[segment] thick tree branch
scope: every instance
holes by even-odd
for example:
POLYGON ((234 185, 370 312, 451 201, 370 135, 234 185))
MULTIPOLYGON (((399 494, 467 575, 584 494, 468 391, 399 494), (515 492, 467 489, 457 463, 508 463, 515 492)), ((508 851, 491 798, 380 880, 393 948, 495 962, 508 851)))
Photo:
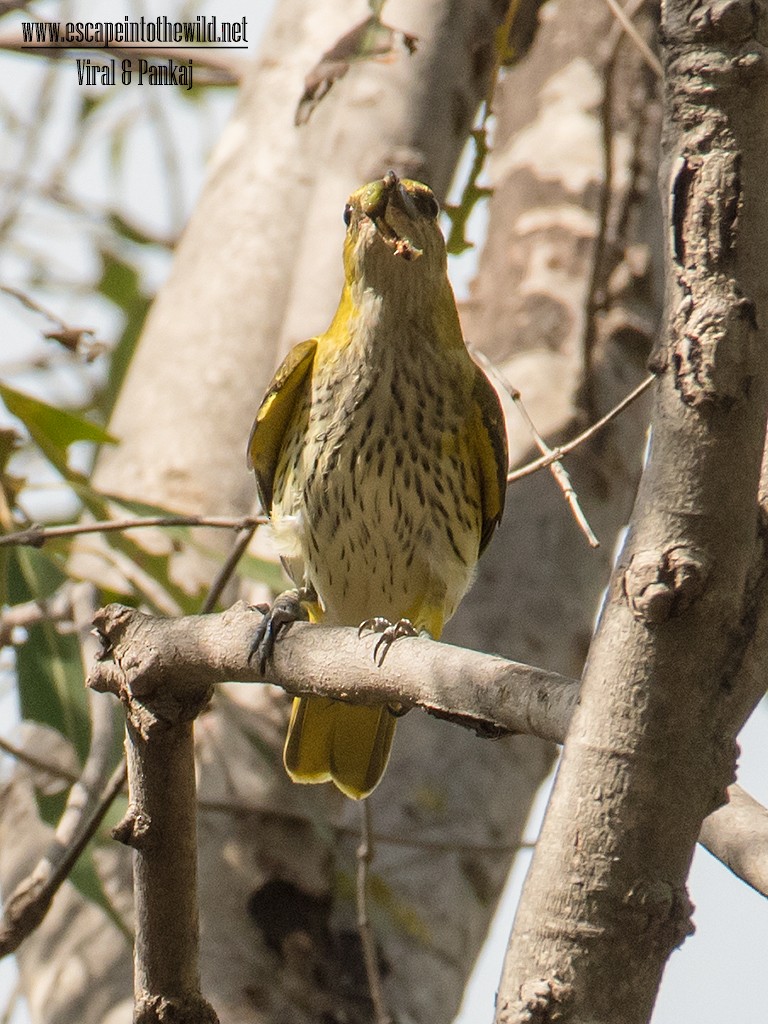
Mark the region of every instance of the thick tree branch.
POLYGON ((196 795, 193 722, 208 702, 210 691, 204 688, 173 692, 147 685, 141 698, 127 689, 121 695, 126 708, 126 749, 130 803, 125 819, 112 830, 115 837, 133 848, 136 933, 134 952, 134 1021, 138 1024, 160 1024, 170 1017, 179 1024, 218 1024, 218 1017, 200 992, 197 866, 196 795))
POLYGON ((615 568, 601 620, 591 644, 580 697, 510 941, 497 1000, 497 1024, 544 1020, 614 1022, 619 1005, 624 1024, 644 1024, 650 1018, 665 960, 692 930, 685 882, 702 821, 717 808, 734 773, 734 708, 755 697, 741 670, 754 623, 752 571, 758 536, 757 488, 768 406, 767 281, 763 242, 768 229, 763 170, 768 157, 766 52, 768 13, 764 0, 724 8, 715 2, 662 4, 666 96, 664 197, 667 205, 667 328, 653 364, 661 380, 655 394, 652 441, 625 546, 615 568))
POLYGON ((762 895, 768 895, 768 811, 740 787, 736 785, 729 787, 729 802, 704 820, 698 841, 719 860, 762 895))
MULTIPOLYGON (((523 733, 562 743, 576 696, 576 683, 557 674, 420 637, 408 638, 392 645, 382 666, 373 671, 372 652, 377 636, 359 637, 352 627, 319 627, 297 622, 283 633, 262 681, 276 684, 291 694, 318 694, 365 704, 388 702, 421 707, 430 714, 468 727, 483 735, 523 733)), ((97 613, 94 622, 106 649, 88 676, 88 687, 149 701, 160 690, 173 700, 204 691, 217 682, 256 682, 257 668, 247 659, 260 612, 240 602, 222 614, 176 618, 157 618, 114 603, 97 613)))
MULTIPOLYGON (((359 637, 352 627, 326 627, 297 623, 283 632, 262 681, 278 685, 291 694, 313 694, 343 698, 362 704, 392 702, 420 708, 437 717, 471 728, 484 737, 521 732, 562 744, 578 697, 579 682, 555 673, 419 637, 405 639, 391 646, 382 666, 374 669, 371 654, 376 637, 359 637)), ((99 610, 94 622, 105 649, 88 676, 88 687, 142 702, 156 700, 160 694, 169 702, 197 699, 219 682, 253 682, 256 672, 247 655, 261 613, 241 602, 221 614, 170 619, 154 617, 118 604, 99 610)), ((737 786, 730 786, 731 801, 709 818, 700 840, 709 851, 752 886, 768 897, 768 855, 765 848, 749 850, 750 837, 766 832, 767 812, 737 786)))

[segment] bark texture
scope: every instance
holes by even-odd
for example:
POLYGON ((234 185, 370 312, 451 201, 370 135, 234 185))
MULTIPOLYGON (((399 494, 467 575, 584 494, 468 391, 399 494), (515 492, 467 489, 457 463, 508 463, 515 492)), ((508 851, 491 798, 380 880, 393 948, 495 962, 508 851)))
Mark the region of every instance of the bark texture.
POLYGON ((150 699, 136 700, 131 692, 123 692, 127 715, 126 748, 130 802, 127 814, 114 830, 114 837, 133 849, 135 925, 134 962, 134 1024, 161 1024, 171 1018, 179 1024, 218 1024, 218 1018, 200 992, 195 765, 193 727, 194 719, 210 698, 210 691, 199 694, 188 690, 184 701, 161 689, 150 699))
POLYGON ((757 492, 766 416, 768 290, 764 241, 768 227, 763 171, 768 154, 765 4, 691 4, 667 0, 662 27, 666 76, 663 191, 668 213, 668 332, 654 359, 661 378, 654 406, 652 443, 625 546, 611 580, 609 598, 589 654, 579 707, 572 721, 555 789, 510 941, 498 1002, 499 1022, 647 1022, 667 956, 692 928, 685 880, 702 819, 717 807, 734 773, 735 750, 732 689, 751 634, 753 566, 758 534, 757 492))
MULTIPOLYGON (((336 39, 370 12, 364 2, 282 0, 235 115, 218 148, 203 195, 179 247, 171 276, 153 308, 110 427, 124 442, 98 464, 96 482, 106 490, 183 510, 246 513, 256 490, 245 468, 244 449, 255 408, 285 347, 326 327, 340 290, 343 201, 353 188, 390 168, 428 180, 444 194, 492 68, 495 32, 507 6, 499 0, 391 2, 386 19, 420 38, 415 56, 354 66, 315 112, 309 124, 297 132, 292 120, 305 75, 336 39)), ((285 697, 260 687, 249 693, 223 688, 196 727, 203 810, 199 821, 203 991, 224 1021, 367 1019, 371 1011, 360 959, 353 901, 354 839, 337 844, 335 826, 357 818, 325 789, 294 787, 285 778, 280 759, 287 709, 285 697)), ((377 793, 374 814, 378 835, 398 824, 403 843, 381 844, 373 869, 373 922, 382 947, 382 972, 398 1017, 414 1019, 450 1018, 488 921, 491 896, 501 886, 515 833, 522 829, 527 806, 548 760, 537 754, 527 766, 524 753, 493 757, 467 772, 464 745, 444 755, 444 725, 424 726, 404 721, 388 788, 377 793), (503 762, 507 780, 520 776, 520 803, 500 821, 483 808, 482 796, 503 762), (443 845, 431 859, 410 838, 443 845), (487 840, 502 852, 473 852, 487 840)), ((176 575, 188 590, 197 591, 209 568, 179 558, 176 575)), ((63 966, 76 956, 78 933, 60 931, 50 936, 63 966)))
MULTIPOLYGON (((376 638, 366 645, 351 627, 327 627, 297 623, 283 633, 267 666, 265 682, 274 683, 294 695, 316 694, 367 705, 391 703, 406 709, 419 708, 492 740, 511 732, 562 743, 579 696, 579 681, 494 656, 414 637, 393 646, 384 661, 371 671, 372 651, 376 638)), ((91 666, 86 684, 95 691, 112 692, 130 707, 155 706, 163 710, 162 720, 168 722, 168 710, 187 706, 223 680, 253 682, 253 667, 246 655, 258 611, 241 602, 220 615, 157 618, 117 604, 99 610, 94 622, 103 644, 102 656, 91 666)), ((737 875, 763 895, 768 895, 767 846, 768 812, 735 784, 728 789, 728 802, 705 819, 698 841, 737 875)), ((177 911, 177 899, 167 884, 156 884, 148 870, 147 890, 158 889, 152 899, 177 911)), ((173 758, 163 753, 155 758, 163 775, 156 790, 166 792, 173 758)), ((744 660, 737 682, 739 689, 749 688, 749 658, 744 660)), ((167 849, 153 852, 161 860, 173 860, 176 875, 179 857, 168 858, 167 849)), ((132 814, 151 820, 152 815, 140 809, 132 814)), ((166 825, 166 834, 180 831, 166 825)), ((142 790, 150 785, 139 780, 142 790)))
MULTIPOLYGON (((312 5, 282 0, 262 54, 215 158, 206 188, 178 252, 174 269, 153 310, 111 427, 125 442, 99 466, 97 482, 107 490, 193 512, 247 512, 254 491, 241 455, 255 406, 284 348, 326 327, 340 288, 341 209, 349 190, 389 168, 427 179, 443 194, 477 102, 486 91, 493 34, 506 5, 490 0, 388 3, 387 20, 421 38, 416 57, 352 68, 298 134, 290 125, 307 69, 368 7, 330 0, 312 5)), ((610 111, 620 142, 606 164, 600 125, 607 85, 605 57, 595 50, 594 38, 618 39, 601 0, 549 11, 540 41, 521 67, 512 70, 499 101, 499 153, 487 253, 466 322, 468 339, 498 359, 525 395, 540 428, 555 440, 609 406, 637 382, 654 324, 649 252, 656 198, 648 193, 647 153, 653 148, 654 124, 643 116, 654 90, 631 49, 612 70, 610 111), (597 292, 588 282, 599 238, 602 253, 597 292), (609 225, 601 214, 606 189, 614 194, 609 225), (584 169, 578 176, 558 169, 561 161, 584 169)), ((279 763, 286 718, 286 699, 263 688, 221 687, 196 727, 202 810, 199 823, 203 990, 224 1022, 365 1020, 370 1015, 353 910, 356 810, 322 787, 292 787, 279 763)), ((528 738, 488 743, 411 714, 400 724, 393 762, 372 803, 377 845, 371 910, 388 998, 398 1019, 446 1021, 453 1015, 500 892, 533 795, 551 764, 552 748, 528 738)), ((573 476, 604 549, 595 559, 571 522, 559 492, 544 474, 517 487, 510 496, 508 517, 449 636, 572 676, 579 673, 616 535, 625 519, 639 469, 645 422, 638 406, 604 439, 573 459, 573 476)), ((58 935, 57 955, 65 965, 75 956, 77 933, 58 935)), ((177 570, 185 586, 194 591, 206 571, 187 562, 177 570)), ((512 448, 521 458, 531 446, 515 432, 512 448)))
MULTIPOLYGON (((520 393, 537 427, 551 443, 565 439, 609 409, 645 375, 645 361, 657 329, 660 301, 653 268, 660 223, 658 198, 653 188, 659 121, 655 82, 616 27, 603 3, 542 9, 543 22, 532 54, 503 78, 498 98, 498 125, 490 162, 491 185, 490 226, 477 280, 463 314, 468 339, 480 345, 520 393)), ((585 511, 602 544, 597 552, 588 548, 549 473, 541 473, 513 485, 493 557, 481 563, 473 601, 448 634, 463 644, 474 630, 505 655, 578 677, 581 672, 597 607, 609 574, 616 537, 627 519, 639 473, 649 405, 643 399, 591 443, 570 455, 566 463, 585 511)), ((510 414, 510 449, 513 465, 538 454, 514 409, 510 414)))

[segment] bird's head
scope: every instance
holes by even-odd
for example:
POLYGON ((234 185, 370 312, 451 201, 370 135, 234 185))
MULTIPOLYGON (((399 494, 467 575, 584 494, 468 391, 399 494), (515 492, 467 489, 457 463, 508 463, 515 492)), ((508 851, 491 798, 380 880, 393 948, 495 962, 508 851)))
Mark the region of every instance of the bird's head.
POLYGON ((429 276, 444 275, 446 266, 445 242, 438 224, 439 205, 431 189, 420 182, 400 178, 390 170, 385 176, 358 189, 349 198, 344 210, 344 218, 347 228, 344 252, 345 271, 348 283, 358 282, 375 287, 380 283, 408 277, 415 282, 429 276))

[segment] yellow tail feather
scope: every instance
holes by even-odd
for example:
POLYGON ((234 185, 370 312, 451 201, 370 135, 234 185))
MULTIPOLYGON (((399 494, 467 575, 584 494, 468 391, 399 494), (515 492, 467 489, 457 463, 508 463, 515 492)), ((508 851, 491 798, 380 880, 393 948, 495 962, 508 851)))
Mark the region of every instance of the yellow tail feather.
POLYGON ((346 795, 354 799, 361 799, 369 795, 378 783, 387 765, 396 723, 394 717, 386 707, 355 707, 326 697, 295 698, 284 750, 284 764, 289 775, 295 782, 312 783, 331 781, 346 795))

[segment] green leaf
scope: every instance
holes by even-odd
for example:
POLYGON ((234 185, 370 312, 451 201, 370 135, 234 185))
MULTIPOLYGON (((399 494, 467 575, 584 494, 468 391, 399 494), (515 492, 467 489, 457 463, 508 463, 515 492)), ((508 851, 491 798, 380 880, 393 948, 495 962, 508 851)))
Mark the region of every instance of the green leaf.
MULTIPOLYGON (((171 248, 170 242, 162 239, 157 236, 148 234, 137 225, 127 220, 118 212, 110 212, 107 219, 110 228, 122 238, 139 245, 160 246, 166 249, 171 248)), ((133 271, 135 277, 133 291, 138 290, 139 280, 138 275, 133 271)), ((128 264, 122 264, 129 272, 133 270, 128 264)), ((114 257, 108 258, 115 262, 114 257)))
POLYGON ((470 133, 474 149, 473 159, 459 203, 454 206, 446 205, 443 210, 450 222, 450 228, 446 242, 448 254, 457 256, 473 247, 473 243, 467 240, 466 235, 467 224, 478 202, 490 197, 492 190, 478 185, 477 182, 484 167, 488 154, 487 122, 491 110, 486 105, 482 114, 480 127, 470 133))
POLYGON ((151 301, 141 288, 140 276, 135 268, 106 251, 102 251, 102 276, 97 287, 100 293, 123 311, 125 318, 123 331, 111 356, 107 384, 99 398, 98 409, 107 420, 112 412, 137 345, 151 301))
MULTIPOLYGON (((89 726, 86 694, 78 641, 75 636, 61 634, 53 623, 45 619, 28 628, 28 639, 16 650, 20 708, 22 717, 41 722, 58 730, 72 742, 81 760, 85 759, 89 743, 89 726)), ((66 576, 44 552, 28 548, 9 549, 7 586, 9 601, 13 604, 50 597, 65 582, 66 576)))
POLYGON ((103 106, 110 100, 109 90, 98 93, 81 90, 79 118, 82 124, 85 122, 103 106))
MULTIPOLYGON (((264 583, 277 593, 286 587, 286 579, 279 564, 245 553, 238 563, 238 575, 264 583)), ((183 513, 160 506, 112 495, 102 495, 109 500, 119 505, 132 515, 148 517, 155 516, 171 516, 183 513)), ((196 535, 199 528, 183 526, 161 528, 172 537, 189 544, 198 552, 215 560, 223 560, 222 552, 198 541, 196 535)), ((199 611, 199 596, 191 597, 177 589, 168 576, 167 565, 162 580, 164 588, 171 593, 188 613, 199 611)))
POLYGON ((135 267, 106 251, 102 251, 102 274, 96 290, 116 305, 125 311, 140 293, 140 276, 135 267))
POLYGON ((16 390, 0 382, 0 395, 9 412, 23 422, 34 441, 46 457, 63 476, 68 477, 71 472, 67 464, 67 448, 75 441, 88 441, 96 443, 118 443, 116 439, 100 425, 68 411, 57 408, 39 399, 16 390))
POLYGON ((109 141, 109 162, 110 168, 113 178, 116 178, 124 159, 126 141, 128 133, 129 125, 123 118, 114 128, 110 134, 109 141))

